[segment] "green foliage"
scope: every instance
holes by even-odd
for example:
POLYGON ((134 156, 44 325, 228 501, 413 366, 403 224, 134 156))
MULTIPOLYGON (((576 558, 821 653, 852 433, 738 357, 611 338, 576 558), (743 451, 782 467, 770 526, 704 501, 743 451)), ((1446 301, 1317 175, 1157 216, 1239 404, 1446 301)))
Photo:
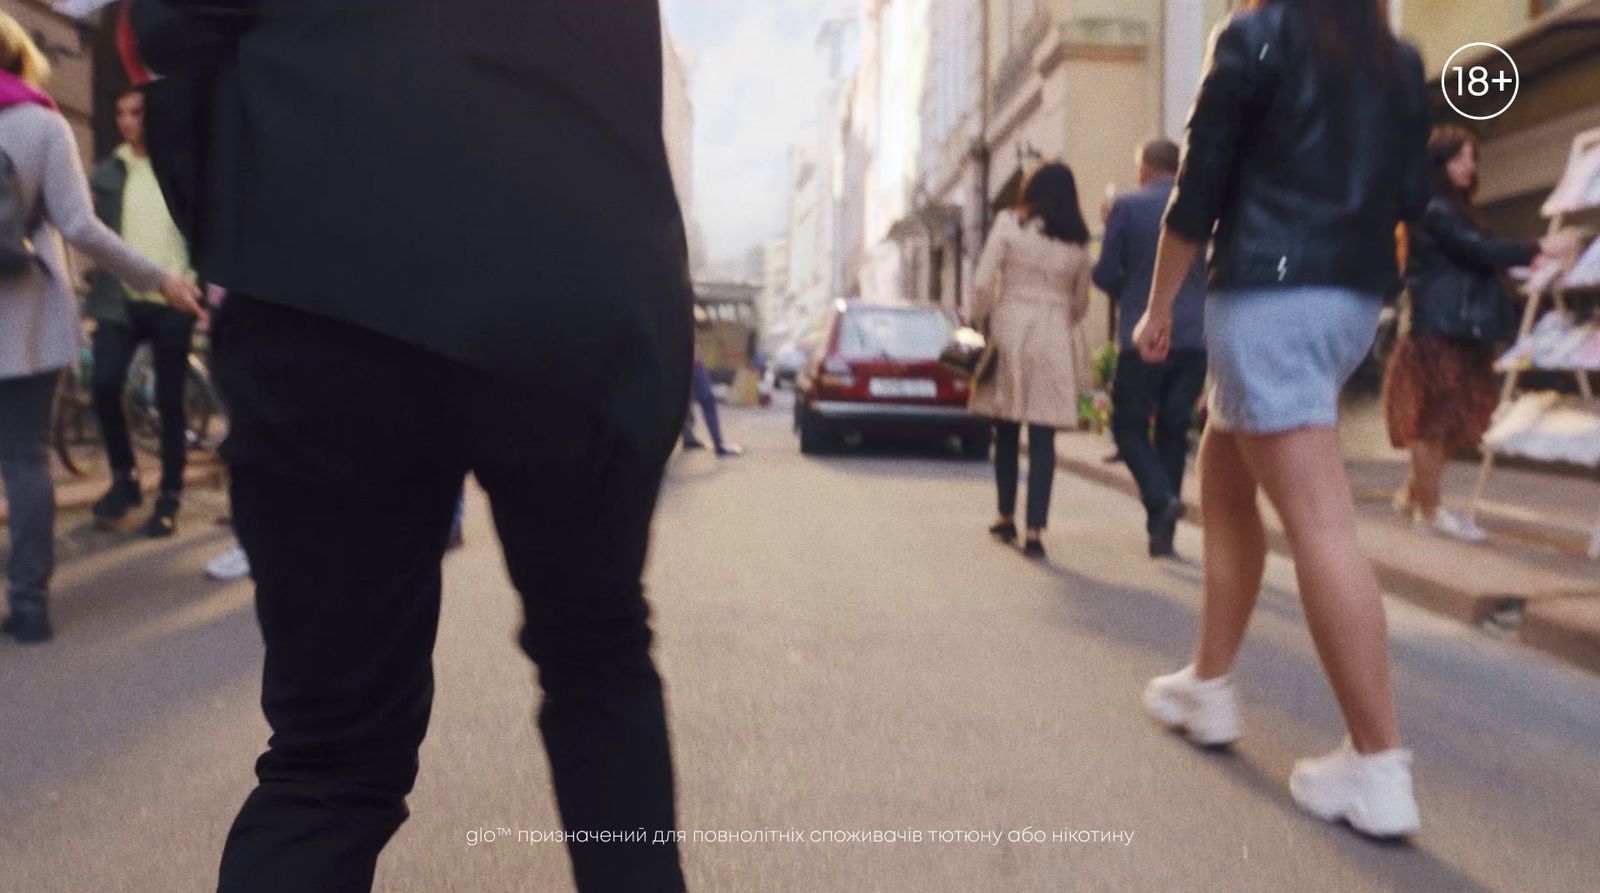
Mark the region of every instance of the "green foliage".
POLYGON ((1116 341, 1108 341, 1096 354, 1093 361, 1093 371, 1097 387, 1109 389, 1113 381, 1118 360, 1118 347, 1116 341))

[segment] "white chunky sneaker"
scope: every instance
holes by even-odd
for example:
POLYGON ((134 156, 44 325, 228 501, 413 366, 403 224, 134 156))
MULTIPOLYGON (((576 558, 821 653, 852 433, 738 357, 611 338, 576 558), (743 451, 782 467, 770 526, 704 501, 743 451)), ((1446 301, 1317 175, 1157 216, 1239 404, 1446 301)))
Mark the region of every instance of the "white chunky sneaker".
POLYGON ((1413 792, 1410 751, 1398 748, 1368 755, 1358 754, 1347 737, 1340 748, 1323 757, 1299 760, 1295 765, 1290 778, 1291 795, 1301 808, 1326 821, 1346 821, 1358 831, 1373 837, 1386 838, 1416 834, 1420 829, 1420 814, 1413 792))
POLYGON ((1489 534, 1468 517, 1440 507, 1431 520, 1418 513, 1416 525, 1428 532, 1469 543, 1483 543, 1489 539, 1489 534))
POLYGON ((1144 706, 1151 717, 1168 728, 1182 729, 1191 742, 1201 746, 1218 746, 1234 742, 1242 735, 1239 709, 1233 687, 1226 676, 1203 681, 1196 678, 1193 664, 1175 673, 1155 678, 1148 685, 1143 695, 1144 706))

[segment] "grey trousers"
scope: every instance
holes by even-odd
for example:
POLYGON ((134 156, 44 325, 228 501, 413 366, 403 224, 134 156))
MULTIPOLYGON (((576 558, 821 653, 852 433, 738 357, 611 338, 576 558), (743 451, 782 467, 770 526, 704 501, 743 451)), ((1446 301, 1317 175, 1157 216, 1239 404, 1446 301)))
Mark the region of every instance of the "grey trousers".
POLYGON ((22 378, 0 379, 0 472, 9 509, 10 551, 7 572, 10 611, 15 615, 43 611, 54 564, 54 539, 55 496, 49 463, 49 444, 54 408, 62 372, 55 371, 22 378))

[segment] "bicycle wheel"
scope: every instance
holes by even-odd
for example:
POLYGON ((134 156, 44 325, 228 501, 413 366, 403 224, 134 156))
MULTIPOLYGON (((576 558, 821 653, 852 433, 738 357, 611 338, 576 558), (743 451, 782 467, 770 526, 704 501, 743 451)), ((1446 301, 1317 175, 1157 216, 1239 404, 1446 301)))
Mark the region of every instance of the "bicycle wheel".
POLYGON ((161 427, 156 397, 156 385, 153 355, 148 345, 140 345, 130 362, 123 394, 124 409, 131 441, 138 450, 152 455, 159 455, 161 427))

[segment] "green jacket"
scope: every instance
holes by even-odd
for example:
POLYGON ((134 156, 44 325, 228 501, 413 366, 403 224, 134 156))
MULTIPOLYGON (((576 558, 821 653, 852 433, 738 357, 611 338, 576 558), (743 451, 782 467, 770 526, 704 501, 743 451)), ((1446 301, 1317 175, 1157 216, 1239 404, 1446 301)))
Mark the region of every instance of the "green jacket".
MULTIPOLYGON (((114 232, 121 234, 125 192, 128 175, 127 165, 113 154, 98 165, 89 181, 96 214, 104 224, 114 232)), ((85 300, 84 314, 100 323, 128 323, 128 296, 122 282, 102 270, 96 269, 89 275, 90 289, 85 300)))

